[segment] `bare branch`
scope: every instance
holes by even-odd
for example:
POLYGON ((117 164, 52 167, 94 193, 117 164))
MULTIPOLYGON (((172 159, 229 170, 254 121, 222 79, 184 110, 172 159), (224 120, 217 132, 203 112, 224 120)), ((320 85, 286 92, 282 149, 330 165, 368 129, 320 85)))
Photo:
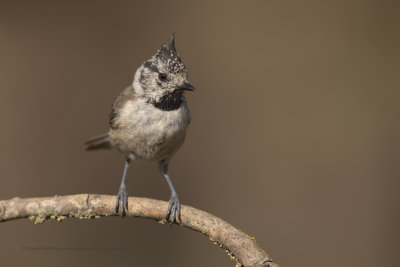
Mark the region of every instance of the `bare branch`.
MULTIPOLYGON (((78 195, 60 196, 36 198, 27 198, 25 199, 15 198, 8 200, 0 201, 0 222, 20 218, 28 217, 36 223, 41 223, 50 218, 61 221, 67 217, 90 218, 99 218, 103 216, 117 216, 114 210, 115 196, 88 194, 80 194, 78 195)), ((225 250, 231 258, 237 262, 237 266, 254 267, 277 267, 278 265, 272 261, 265 251, 258 246, 253 238, 226 222, 208 213, 182 204, 181 225, 204 234, 225 250)), ((126 216, 135 217, 142 217, 156 220, 162 223, 166 223, 164 218, 168 203, 163 201, 145 198, 129 197, 129 209, 126 216)))

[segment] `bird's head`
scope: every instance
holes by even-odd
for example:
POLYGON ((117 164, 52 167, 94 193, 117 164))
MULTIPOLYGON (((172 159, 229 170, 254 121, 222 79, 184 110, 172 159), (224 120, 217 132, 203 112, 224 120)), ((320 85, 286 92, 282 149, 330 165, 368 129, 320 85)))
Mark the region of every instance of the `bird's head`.
POLYGON ((175 45, 175 38, 173 33, 171 40, 166 44, 161 46, 157 53, 143 63, 136 72, 133 83, 134 90, 139 96, 148 98, 152 102, 156 103, 167 97, 178 98, 182 98, 184 90, 195 91, 194 87, 187 82, 187 70, 176 50, 175 45))

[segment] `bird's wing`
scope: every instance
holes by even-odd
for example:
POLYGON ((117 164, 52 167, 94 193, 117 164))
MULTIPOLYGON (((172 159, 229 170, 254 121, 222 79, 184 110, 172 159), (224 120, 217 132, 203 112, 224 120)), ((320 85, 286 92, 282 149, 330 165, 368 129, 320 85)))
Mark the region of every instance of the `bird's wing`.
POLYGON ((132 86, 127 86, 123 91, 117 98, 113 104, 112 107, 109 117, 109 125, 111 129, 115 129, 119 126, 115 124, 119 115, 120 110, 121 110, 127 101, 132 100, 136 98, 136 94, 132 86))

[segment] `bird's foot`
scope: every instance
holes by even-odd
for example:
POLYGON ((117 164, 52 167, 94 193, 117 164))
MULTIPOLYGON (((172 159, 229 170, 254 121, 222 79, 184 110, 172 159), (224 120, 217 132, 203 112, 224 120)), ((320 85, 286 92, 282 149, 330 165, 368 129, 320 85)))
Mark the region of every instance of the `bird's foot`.
POLYGON ((181 222, 181 206, 180 202, 176 193, 173 193, 171 196, 166 216, 166 218, 167 222, 171 215, 171 221, 170 219, 171 226, 175 221, 177 224, 181 222))
POLYGON ((115 207, 115 212, 118 214, 119 209, 121 209, 122 217, 126 216, 126 210, 128 210, 128 193, 126 187, 127 186, 121 186, 117 195, 117 197, 115 207))

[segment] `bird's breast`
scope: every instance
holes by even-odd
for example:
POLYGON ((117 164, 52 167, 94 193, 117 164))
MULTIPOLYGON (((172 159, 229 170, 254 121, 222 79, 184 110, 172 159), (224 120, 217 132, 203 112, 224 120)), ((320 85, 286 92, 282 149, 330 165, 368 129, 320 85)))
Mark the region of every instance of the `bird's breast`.
POLYGON ((169 111, 163 111, 146 102, 141 100, 135 101, 128 101, 121 110, 117 119, 118 128, 110 130, 110 135, 113 145, 117 147, 121 152, 137 159, 148 160, 160 160, 172 156, 183 143, 190 118, 190 114, 185 103, 180 109, 169 111))

